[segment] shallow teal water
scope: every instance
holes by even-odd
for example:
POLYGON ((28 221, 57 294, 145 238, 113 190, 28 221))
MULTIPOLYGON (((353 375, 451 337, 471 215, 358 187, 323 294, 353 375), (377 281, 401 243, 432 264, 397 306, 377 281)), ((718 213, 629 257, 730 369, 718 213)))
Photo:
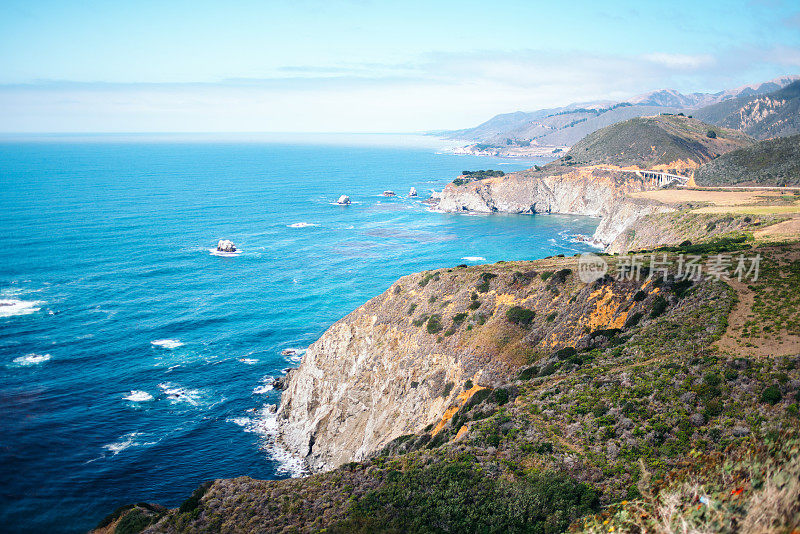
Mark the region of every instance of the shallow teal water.
POLYGON ((471 216, 430 213, 419 200, 404 197, 412 185, 423 199, 464 170, 494 167, 514 171, 531 165, 437 153, 430 141, 405 140, 402 147, 389 137, 332 137, 230 140, 166 137, 156 138, 69 138, 6 140, 0 142, 0 218, 5 250, 0 266, 0 302, 0 342, 0 475, 0 522, 6 531, 85 531, 119 505, 140 500, 175 506, 205 479, 246 475, 261 478, 288 477, 297 465, 273 445, 269 407, 280 400, 269 382, 299 358, 280 354, 284 349, 307 347, 334 322, 406 274, 430 268, 577 253, 587 247, 567 240, 568 233, 592 233, 597 220, 570 216, 471 216), (221 237, 233 240, 243 252, 236 257, 217 257, 208 252, 221 237), (354 199, 348 208, 333 204, 341 193, 354 199), (387 188, 400 193, 395 199, 379 196, 387 188))

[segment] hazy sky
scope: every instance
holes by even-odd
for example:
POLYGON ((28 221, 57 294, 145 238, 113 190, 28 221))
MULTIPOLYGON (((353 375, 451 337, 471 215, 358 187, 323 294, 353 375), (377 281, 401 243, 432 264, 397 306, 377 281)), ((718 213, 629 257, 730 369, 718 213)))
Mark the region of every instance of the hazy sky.
POLYGON ((154 1, 3 0, 0 4, 0 132, 195 131, 370 131, 412 131, 473 126, 497 113, 542 108, 595 99, 620 99, 653 89, 672 88, 685 92, 721 90, 786 74, 800 74, 800 3, 796 0, 706 1, 545 2, 500 0, 383 2, 367 0, 154 1))

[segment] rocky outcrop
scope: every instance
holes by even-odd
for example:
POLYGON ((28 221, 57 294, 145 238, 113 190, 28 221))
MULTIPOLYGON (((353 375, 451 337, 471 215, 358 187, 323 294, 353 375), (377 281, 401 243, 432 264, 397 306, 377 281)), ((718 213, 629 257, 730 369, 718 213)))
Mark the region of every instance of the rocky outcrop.
POLYGON ((573 214, 603 218, 593 238, 609 244, 634 221, 648 214, 672 209, 653 202, 625 200, 626 194, 658 188, 655 181, 626 170, 610 166, 583 166, 562 174, 553 174, 542 171, 525 171, 500 177, 474 181, 460 186, 451 183, 446 186, 436 206, 440 210, 448 212, 464 212, 551 213, 573 214))
POLYGON ((607 245, 606 252, 623 252, 627 251, 620 236, 630 232, 636 233, 642 222, 649 216, 655 214, 676 212, 675 208, 656 202, 643 199, 623 198, 614 204, 608 213, 604 215, 593 236, 597 240, 607 245))
POLYGON ((461 268, 416 274, 402 278, 389 289, 332 326, 306 353, 299 368, 291 373, 278 410, 280 438, 288 448, 303 457, 312 471, 328 470, 339 465, 371 456, 399 436, 422 432, 427 427, 434 435, 477 390, 502 384, 537 352, 555 351, 566 346, 589 346, 605 338, 589 335, 598 330, 624 327, 629 310, 626 303, 640 285, 616 288, 613 282, 583 285, 574 273, 577 260, 559 258, 535 263, 511 262, 499 265, 461 268), (551 269, 552 276, 539 276, 531 268, 551 269), (576 295, 570 302, 560 295, 576 295), (525 325, 518 323, 524 315, 525 325))
POLYGON ((347 205, 351 204, 351 200, 349 196, 345 195, 341 195, 337 201, 338 205, 347 205))
POLYGON ((232 253, 237 251, 237 249, 233 243, 229 240, 222 239, 218 241, 217 248, 217 252, 223 252, 232 253))
POLYGON ((411 186, 408 196, 411 197, 416 197, 418 194, 416 188, 412 187, 411 186))

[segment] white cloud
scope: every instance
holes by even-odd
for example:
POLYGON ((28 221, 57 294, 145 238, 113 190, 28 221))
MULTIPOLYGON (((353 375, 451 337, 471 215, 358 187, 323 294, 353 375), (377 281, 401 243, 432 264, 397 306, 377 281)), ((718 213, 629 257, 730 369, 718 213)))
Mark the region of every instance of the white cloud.
POLYGON ((625 98, 645 91, 670 87, 683 91, 719 90, 765 79, 765 64, 770 70, 766 77, 786 74, 800 64, 800 49, 784 47, 765 50, 731 51, 713 56, 655 53, 644 56, 620 56, 544 50, 526 50, 504 53, 480 50, 467 54, 431 54, 419 62, 393 65, 292 66, 279 70, 273 78, 229 80, 217 83, 133 84, 100 84, 45 82, 37 84, 0 86, 0 131, 409 131, 469 127, 498 113, 560 106, 573 102, 625 98))
POLYGON ((681 69, 694 70, 703 67, 707 67, 714 64, 714 58, 709 55, 692 55, 682 54, 660 53, 651 53, 643 56, 646 60, 665 67, 673 69, 681 69))

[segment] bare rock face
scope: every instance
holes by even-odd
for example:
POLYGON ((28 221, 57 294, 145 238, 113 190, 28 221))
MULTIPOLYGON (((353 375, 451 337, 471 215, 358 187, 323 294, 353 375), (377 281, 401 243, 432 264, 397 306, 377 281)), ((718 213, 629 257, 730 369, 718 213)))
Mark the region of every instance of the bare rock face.
POLYGON ((229 240, 220 239, 217 246, 217 251, 222 252, 229 252, 229 253, 238 251, 233 243, 229 240))
POLYGON ((524 171, 490 179, 478 180, 459 186, 448 184, 443 191, 436 207, 441 211, 456 212, 555 213, 602 217, 593 239, 609 245, 625 230, 637 221, 650 214, 675 210, 655 202, 637 201, 625 198, 629 193, 655 189, 659 186, 654 181, 609 165, 576 167, 573 171, 560 174, 547 174, 543 172, 524 171))
POLYGON ((529 365, 531 349, 550 353, 568 346, 601 341, 586 332, 623 327, 627 318, 631 296, 640 289, 640 283, 617 282, 610 279, 587 285, 577 279, 577 258, 557 258, 536 263, 520 262, 432 271, 407 276, 335 324, 308 348, 298 369, 290 373, 277 413, 280 439, 291 451, 304 458, 311 471, 326 470, 368 457, 401 435, 422 432, 429 424, 435 434, 478 389, 504 384, 522 366, 529 365), (523 327, 507 314, 513 307, 534 311, 523 327), (555 271, 545 282, 535 269, 555 271), (566 297, 574 293, 574 302, 566 297))
POLYGON ((341 195, 337 201, 338 205, 347 205, 351 204, 351 200, 349 196, 345 195, 341 195))

